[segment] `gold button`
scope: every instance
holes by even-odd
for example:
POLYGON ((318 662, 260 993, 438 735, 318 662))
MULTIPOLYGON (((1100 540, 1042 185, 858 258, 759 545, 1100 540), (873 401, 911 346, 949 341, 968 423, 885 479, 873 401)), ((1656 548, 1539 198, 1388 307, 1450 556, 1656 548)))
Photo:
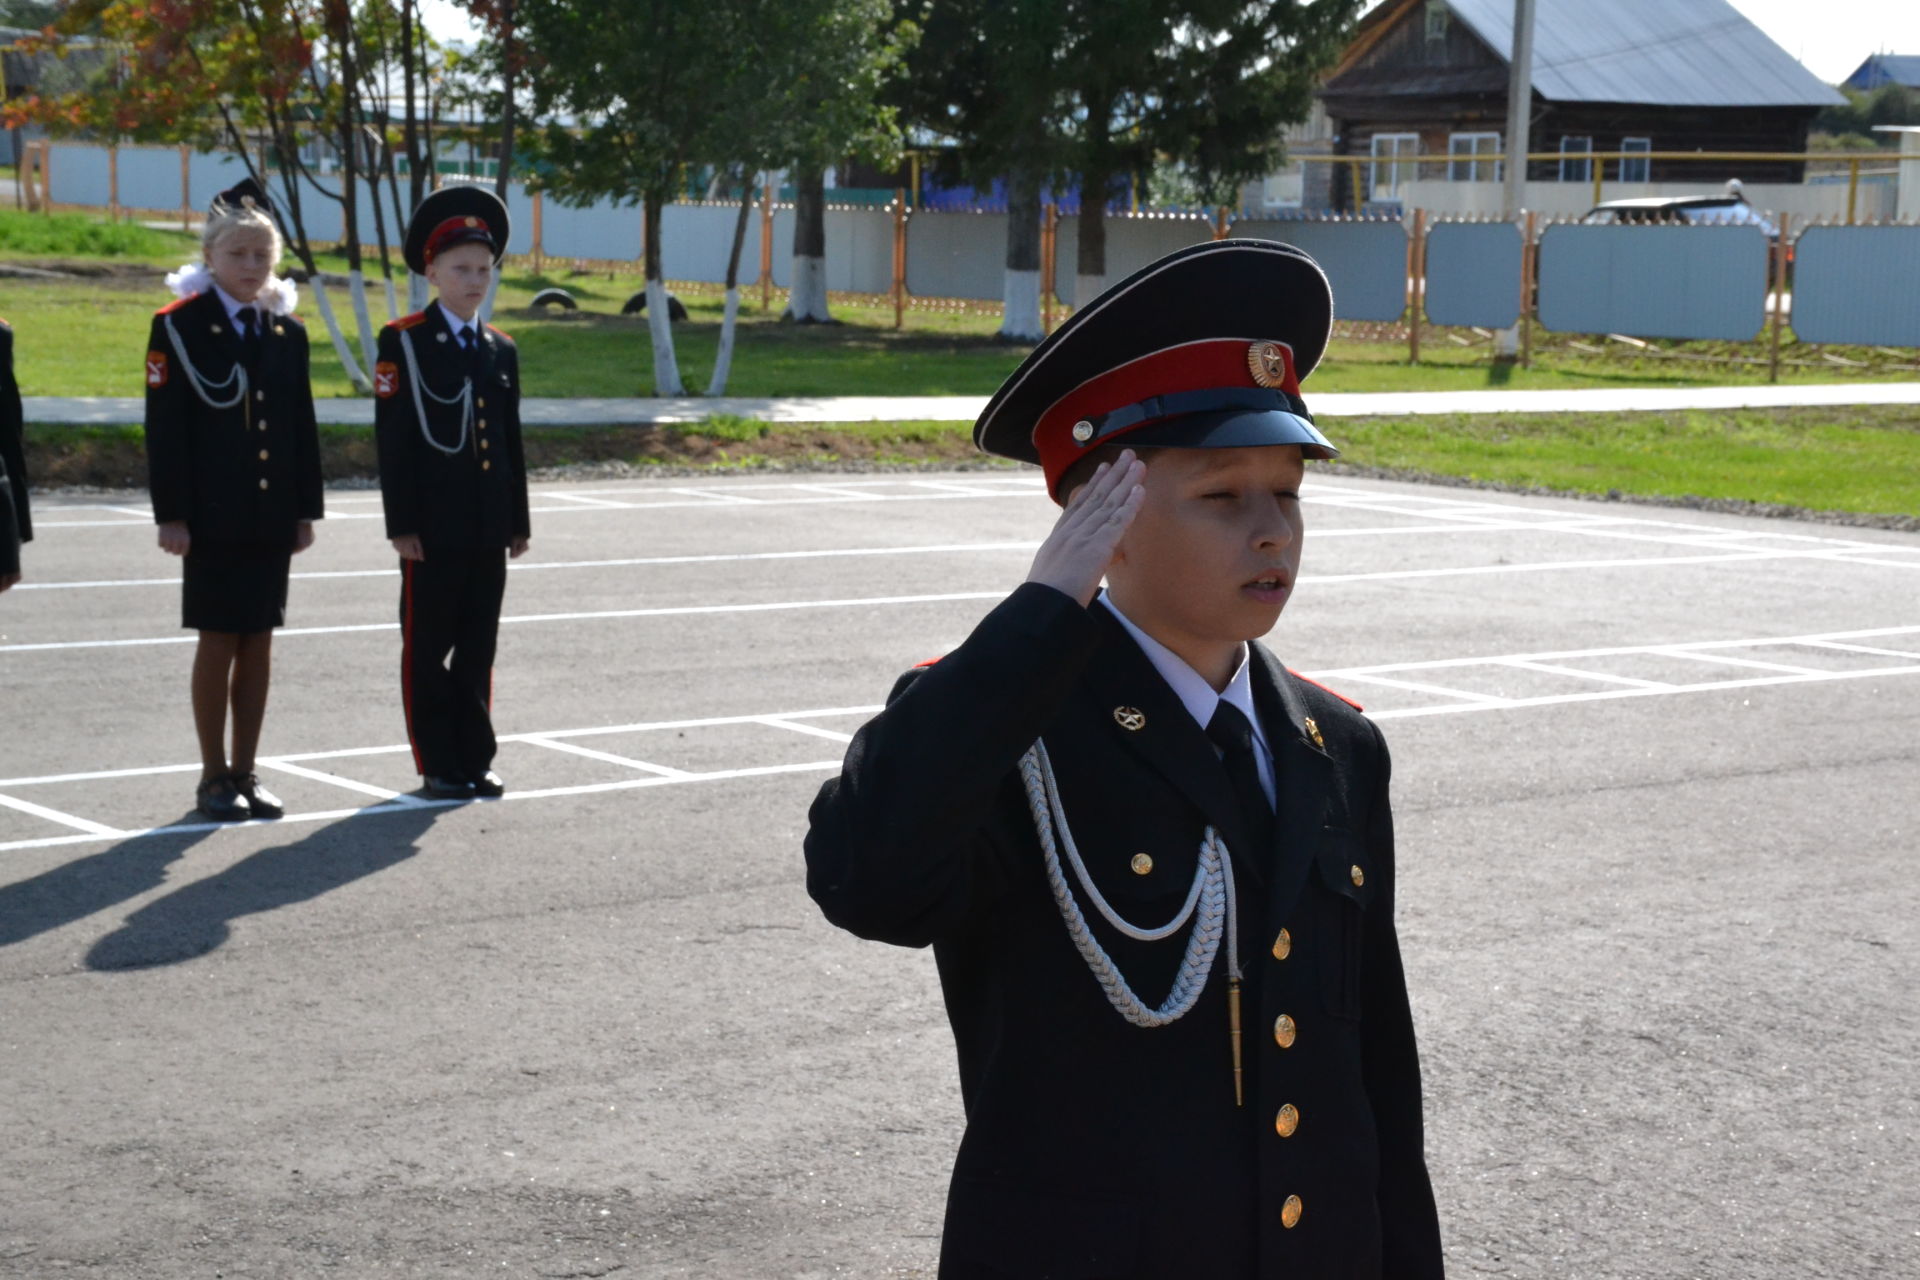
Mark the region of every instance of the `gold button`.
POLYGON ((264 401, 265 397, 265 393, 264 390, 256 390, 256 401, 264 401))
POLYGON ((210 325, 211 333, 218 334, 222 333, 222 327, 217 324, 210 325))
POLYGON ((1283 961, 1288 958, 1291 950, 1291 939, 1290 932, 1282 927, 1274 942, 1272 948, 1272 953, 1275 959, 1283 961))
POLYGON ((1297 1029, 1294 1021, 1290 1016, 1282 1014, 1276 1020, 1274 1026, 1274 1034, 1276 1042, 1283 1049, 1291 1048, 1295 1042, 1297 1029))
POLYGON ((476 407, 483 409, 486 407, 486 402, 483 396, 476 399, 476 407))
POLYGON ((261 490, 265 490, 269 489, 269 482, 266 478, 262 478, 259 482, 259 486, 261 490))
POLYGON ((481 464, 483 470, 490 470, 490 460, 483 460, 481 464))
POLYGON ((1296 1226, 1300 1219, 1303 1207, 1300 1197, 1296 1195, 1289 1195, 1284 1202, 1281 1215, 1283 1227, 1290 1229, 1296 1226))
POLYGON ((263 431, 267 429, 268 423, 266 419, 263 418, 258 420, 258 428, 263 431))
POLYGON ((1350 877, 1353 884, 1357 887, 1363 885, 1365 880, 1364 872, 1358 864, 1353 864, 1350 869, 1350 877))
POLYGON ((1276 1117, 1275 1127, 1278 1135, 1283 1138, 1291 1137, 1297 1128, 1299 1120, 1299 1114, 1296 1108, 1291 1104, 1285 1104, 1279 1110, 1276 1117))
POLYGON ((264 462, 269 459, 269 451, 263 448, 259 453, 259 459, 264 462))
POLYGON ((490 442, 486 440, 481 440, 479 443, 480 448, 484 450, 489 448, 490 442))
POLYGON ((1130 861, 1130 867, 1135 874, 1143 876, 1152 872, 1154 863, 1152 857, 1145 852, 1135 853, 1130 861))
POLYGON ((483 418, 478 420, 477 424, 480 429, 485 429, 487 424, 485 419, 483 418))

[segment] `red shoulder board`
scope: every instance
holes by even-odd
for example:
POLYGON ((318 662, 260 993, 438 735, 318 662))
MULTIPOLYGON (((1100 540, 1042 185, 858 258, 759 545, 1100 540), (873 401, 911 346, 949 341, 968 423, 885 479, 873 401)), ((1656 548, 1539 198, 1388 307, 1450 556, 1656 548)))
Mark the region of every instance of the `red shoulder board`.
POLYGON ((391 326, 397 330, 406 330, 424 323, 428 317, 425 310, 405 316, 391 322, 391 326))
POLYGON ((169 314, 183 307, 201 295, 195 294, 187 297, 179 298, 156 310, 157 315, 169 314))
POLYGON ((1313 685, 1341 701, 1351 706, 1358 711, 1364 711, 1362 704, 1317 681, 1310 678, 1291 668, 1287 668, 1288 672, 1296 678, 1306 683, 1313 685))
POLYGON ((488 330, 502 338, 512 341, 511 336, 504 331, 489 323, 485 326, 488 330))
POLYGON ((937 656, 915 664, 914 669, 922 669, 931 667, 941 661, 941 657, 937 656))

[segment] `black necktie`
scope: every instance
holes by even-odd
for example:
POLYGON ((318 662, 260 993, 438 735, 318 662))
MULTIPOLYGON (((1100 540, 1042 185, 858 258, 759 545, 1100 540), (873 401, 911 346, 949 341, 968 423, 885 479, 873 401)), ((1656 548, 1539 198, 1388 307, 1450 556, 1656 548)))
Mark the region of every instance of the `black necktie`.
POLYGON ((259 335, 256 309, 251 306, 242 306, 236 314, 242 325, 241 344, 244 358, 249 365, 254 362, 259 350, 259 335))
POLYGON ((1222 751, 1222 760, 1245 818, 1249 836, 1257 842, 1257 851, 1263 854, 1271 850, 1275 839, 1275 821, 1273 809, 1261 784, 1252 725, 1239 709, 1223 699, 1218 704, 1206 728, 1207 735, 1222 751))

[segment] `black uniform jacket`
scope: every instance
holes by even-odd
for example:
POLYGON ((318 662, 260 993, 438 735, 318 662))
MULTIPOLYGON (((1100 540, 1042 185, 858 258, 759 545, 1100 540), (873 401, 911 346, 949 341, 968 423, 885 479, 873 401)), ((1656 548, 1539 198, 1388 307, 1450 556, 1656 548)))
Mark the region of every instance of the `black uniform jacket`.
POLYGON ((224 409, 211 408, 197 392, 166 327, 169 318, 192 364, 215 401, 231 400, 238 381, 227 381, 242 358, 241 341, 218 295, 210 290, 162 308, 152 322, 147 354, 145 428, 150 490, 157 524, 184 520, 196 541, 292 546, 296 523, 323 517, 323 487, 305 327, 292 316, 265 315, 245 398, 224 409))
POLYGON ((381 483, 388 538, 418 534, 429 547, 499 548, 531 533, 519 409, 520 385, 516 348, 506 333, 482 325, 479 358, 472 361, 453 337, 444 310, 436 304, 384 327, 379 335, 376 371, 376 421, 381 483), (417 404, 400 336, 408 333, 425 390, 417 404), (474 383, 470 426, 463 426, 463 405, 455 401, 468 378, 474 383))
MULTIPOLYGON (((1105 606, 1086 609, 1054 589, 1028 583, 997 607, 955 652, 900 681, 886 710, 856 733, 840 775, 820 790, 806 843, 809 891, 831 921, 861 936, 908 946, 933 945, 957 1048, 967 1124, 949 1191, 941 1276, 1234 1280, 1439 1277, 1443 1270, 1436 1212, 1424 1159, 1420 1070, 1392 915, 1394 882, 1387 751, 1378 730, 1345 701, 1293 675, 1256 644, 1250 676, 1277 773, 1277 847, 1250 850, 1225 769, 1204 732, 1105 606), (1198 1005, 1171 1025, 1142 1029, 1121 1018, 1072 943, 1048 884, 1017 761, 1037 737, 1050 752, 1069 826, 1095 883, 1123 919, 1153 929, 1179 915, 1209 823, 1227 840, 1239 898, 1246 1105, 1234 1105, 1224 944, 1198 1005)), ((1158 943, 1133 942, 1110 927, 1075 888, 1093 933, 1149 1008, 1167 997, 1187 933, 1158 943)))
POLYGON ((15 518, 14 492, 9 482, 9 470, 3 455, 0 455, 0 577, 20 573, 20 537, 15 518))
POLYGON ((13 510, 13 527, 19 543, 30 541, 32 536, 28 496, 28 479, 24 457, 22 404, 13 365, 13 332, 5 321, 0 321, 0 471, 4 471, 13 510))

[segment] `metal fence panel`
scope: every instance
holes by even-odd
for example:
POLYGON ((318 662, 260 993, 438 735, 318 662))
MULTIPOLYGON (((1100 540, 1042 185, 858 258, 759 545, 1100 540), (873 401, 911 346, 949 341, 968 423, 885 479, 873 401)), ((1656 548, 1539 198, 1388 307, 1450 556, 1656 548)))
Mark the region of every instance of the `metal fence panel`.
MULTIPOLYGON (((724 283, 738 209, 735 205, 677 204, 664 208, 661 232, 665 275, 672 280, 724 283)), ((742 248, 742 273, 749 278, 757 277, 759 260, 758 213, 750 215, 749 234, 742 248)))
POLYGON ((890 211, 878 208, 828 208, 825 215, 825 246, 829 291, 884 294, 892 290, 893 215, 890 211))
POLYGON ((1790 307, 1793 332, 1800 341, 1920 347, 1920 225, 1874 226, 1834 226, 1809 227, 1797 239, 1790 307))
POLYGON ((915 214, 908 227, 907 284, 909 292, 920 297, 959 298, 998 301, 1003 297, 1007 216, 1003 213, 952 213, 924 211, 915 214))
POLYGON ((1425 316, 1432 324, 1504 329, 1517 324, 1520 310, 1523 240, 1519 226, 1511 223, 1441 223, 1433 227, 1427 237, 1425 271, 1425 316))
MULTIPOLYGON (((236 185, 247 176, 246 165, 238 158, 229 154, 195 154, 189 159, 188 204, 198 214, 204 214, 218 194, 236 185)), ((268 183, 270 194, 277 206, 285 203, 279 182, 276 178, 268 183)))
MULTIPOLYGON (((1211 224, 1204 217, 1181 215, 1143 215, 1121 214, 1106 217, 1106 283, 1112 284, 1174 251, 1212 238, 1211 224)), ((1056 226, 1055 257, 1055 292, 1062 302, 1079 308, 1092 300, 1077 297, 1078 265, 1078 217, 1061 217, 1056 226)))
POLYGON ((81 145, 53 143, 48 152, 48 177, 51 202, 58 204, 85 205, 106 208, 110 203, 107 151, 103 148, 81 145))
POLYGON ((545 254, 558 258, 630 261, 641 256, 644 223, 639 203, 621 204, 599 203, 585 207, 569 207, 548 196, 543 199, 543 241, 545 254))
POLYGON ((1758 226, 1611 226, 1568 224, 1549 227, 1540 238, 1539 319, 1546 329, 1563 332, 1608 333, 1675 339, 1752 340, 1764 327, 1767 296, 1767 234, 1758 226))
POLYGON ((121 147, 118 152, 118 184, 120 201, 123 206, 147 210, 174 210, 180 207, 182 194, 180 154, 177 148, 121 147))
POLYGON ((1405 313, 1407 284, 1406 261, 1408 234, 1403 224, 1394 220, 1355 220, 1321 221, 1285 219, 1281 220, 1245 220, 1233 224, 1232 233, 1236 238, 1259 238, 1291 244, 1313 255, 1327 275, 1332 289, 1335 319, 1393 323, 1405 313))

